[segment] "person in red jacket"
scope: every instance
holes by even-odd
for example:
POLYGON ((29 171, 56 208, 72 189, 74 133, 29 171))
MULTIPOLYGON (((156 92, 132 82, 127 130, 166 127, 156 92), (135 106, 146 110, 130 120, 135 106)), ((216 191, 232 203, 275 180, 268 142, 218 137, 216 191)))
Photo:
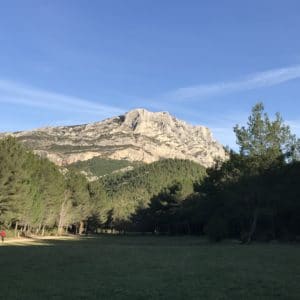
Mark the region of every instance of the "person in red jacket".
POLYGON ((4 240, 6 236, 6 232, 3 230, 1 230, 0 234, 2 242, 4 242, 4 240))

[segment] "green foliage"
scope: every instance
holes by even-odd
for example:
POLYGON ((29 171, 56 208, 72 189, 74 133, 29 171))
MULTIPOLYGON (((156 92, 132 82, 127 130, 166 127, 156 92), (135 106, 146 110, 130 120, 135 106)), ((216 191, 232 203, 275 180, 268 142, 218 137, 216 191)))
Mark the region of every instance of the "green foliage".
POLYGON ((95 157, 91 159, 86 161, 80 161, 72 164, 68 166, 69 169, 74 170, 80 171, 84 171, 89 174, 99 177, 110 174, 112 173, 128 167, 136 167, 141 165, 143 163, 136 162, 132 162, 125 160, 118 160, 108 159, 97 157, 95 157))
POLYGON ((72 220, 71 218, 70 223, 75 223, 82 220, 86 220, 91 214, 92 209, 90 201, 90 195, 89 190, 88 183, 84 175, 73 172, 68 172, 66 175, 66 180, 67 190, 69 193, 69 199, 71 202, 71 210, 70 214, 72 215, 72 220))
POLYGON ((58 199, 64 191, 64 178, 55 165, 47 160, 37 157, 30 151, 19 144, 12 138, 8 138, 0 140, 0 189, 1 217, 1 221, 9 224, 17 222, 20 224, 33 226, 43 223, 49 225, 55 224, 55 205, 58 199))
POLYGON ((177 182, 181 184, 182 188, 181 193, 183 198, 184 197, 193 192, 193 184, 197 181, 202 181, 205 175, 205 169, 197 163, 191 161, 175 159, 166 159, 136 168, 123 174, 115 174, 101 178, 99 182, 104 188, 106 192, 108 201, 108 210, 113 210, 113 216, 114 220, 128 220, 133 213, 139 208, 146 208, 151 198, 161 192, 161 190, 177 182))
POLYGON ((10 137, 0 140, 0 223, 4 224, 8 227, 14 226, 28 232, 40 232, 42 228, 48 227, 49 228, 57 227, 66 229, 69 225, 78 223, 83 220, 86 220, 91 210, 91 203, 87 180, 81 175, 69 171, 65 177, 58 167, 46 159, 41 158, 30 151, 20 144, 13 138, 10 137))
POLYGON ((277 113, 275 121, 271 121, 267 115, 263 113, 263 104, 257 104, 252 111, 247 128, 236 126, 235 130, 240 148, 240 155, 232 152, 228 161, 208 171, 208 176, 198 190, 198 199, 205 199, 200 209, 206 212, 206 221, 209 235, 215 236, 220 239, 227 234, 231 237, 239 238, 244 242, 249 242, 254 238, 268 240, 279 238, 295 239, 299 232, 299 203, 298 192, 299 180, 300 164, 294 160, 298 142, 295 136, 291 134, 288 126, 284 125, 281 117, 277 113))
POLYGON ((158 194, 152 197, 149 204, 147 208, 141 208, 131 217, 134 227, 137 231, 151 231, 152 233, 159 232, 164 232, 171 233, 172 229, 171 226, 175 223, 176 213, 182 200, 182 186, 180 183, 176 183, 164 189, 158 194))
POLYGON ((289 160, 297 156, 297 151, 299 147, 299 140, 297 140, 295 135, 291 134, 289 126, 284 124, 282 118, 278 112, 273 122, 264 111, 264 106, 262 103, 258 103, 253 107, 252 112, 248 120, 247 127, 235 125, 234 129, 237 139, 237 143, 240 147, 240 154, 244 156, 254 157, 259 165, 259 167, 268 168, 277 160, 284 158, 289 160))

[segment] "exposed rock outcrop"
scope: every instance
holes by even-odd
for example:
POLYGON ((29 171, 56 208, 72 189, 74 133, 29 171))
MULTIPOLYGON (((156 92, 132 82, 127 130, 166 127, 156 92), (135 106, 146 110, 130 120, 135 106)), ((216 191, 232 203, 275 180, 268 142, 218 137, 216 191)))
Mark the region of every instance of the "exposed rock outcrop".
POLYGON ((144 109, 137 109, 129 112, 124 115, 107 119, 103 121, 89 124, 72 126, 48 127, 31 131, 27 131, 1 134, 1 136, 12 135, 33 149, 39 155, 47 157, 52 161, 59 165, 67 165, 79 161, 87 160, 97 156, 113 159, 124 159, 132 161, 142 161, 148 163, 164 158, 172 158, 187 159, 195 161, 207 167, 212 166, 216 159, 222 160, 226 159, 226 154, 221 144, 214 140, 210 130, 203 126, 192 126, 183 121, 177 119, 166 112, 150 112, 144 109))

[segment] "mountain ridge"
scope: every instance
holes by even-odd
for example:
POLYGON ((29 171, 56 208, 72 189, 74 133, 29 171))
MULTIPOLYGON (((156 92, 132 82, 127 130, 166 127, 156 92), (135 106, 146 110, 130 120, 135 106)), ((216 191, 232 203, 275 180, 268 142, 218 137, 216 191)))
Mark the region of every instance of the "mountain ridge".
POLYGON ((216 160, 226 160, 226 154, 223 146, 214 139, 211 132, 207 127, 191 125, 174 117, 167 112, 151 112, 142 108, 138 108, 119 116, 108 118, 102 121, 79 125, 50 127, 45 127, 29 131, 20 131, 12 133, 1 133, 0 137, 11 135, 29 147, 42 157, 46 157, 58 165, 63 166, 71 164, 79 161, 85 161, 95 157, 99 157, 119 160, 138 161, 149 163, 162 159, 169 158, 188 159, 199 163, 206 167, 212 166, 216 160))

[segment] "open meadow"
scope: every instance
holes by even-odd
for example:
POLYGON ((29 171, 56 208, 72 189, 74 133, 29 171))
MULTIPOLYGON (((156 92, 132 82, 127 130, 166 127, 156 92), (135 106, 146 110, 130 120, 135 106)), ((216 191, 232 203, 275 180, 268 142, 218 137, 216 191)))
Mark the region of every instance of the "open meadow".
POLYGON ((252 299, 300 299, 300 246, 296 244, 264 244, 240 245, 233 242, 224 242, 220 244, 211 244, 204 240, 196 237, 138 236, 108 236, 104 236, 62 240, 47 240, 19 243, 5 243, 0 246, 0 262, 1 278, 0 283, 1 299, 111 299, 252 299))

